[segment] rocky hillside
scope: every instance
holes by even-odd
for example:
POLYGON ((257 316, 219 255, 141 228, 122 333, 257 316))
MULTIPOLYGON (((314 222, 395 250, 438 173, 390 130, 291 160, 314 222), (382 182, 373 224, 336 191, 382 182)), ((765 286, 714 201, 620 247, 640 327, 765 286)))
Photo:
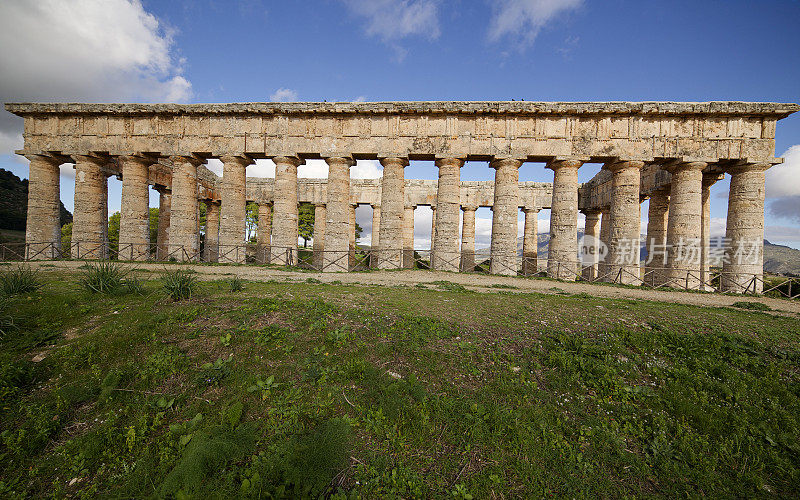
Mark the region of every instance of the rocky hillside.
MULTIPOLYGON (((0 229, 16 231, 24 231, 26 223, 28 188, 28 179, 22 180, 12 173, 4 169, 0 169, 0 229)), ((72 215, 61 203, 61 225, 72 221, 72 215)))

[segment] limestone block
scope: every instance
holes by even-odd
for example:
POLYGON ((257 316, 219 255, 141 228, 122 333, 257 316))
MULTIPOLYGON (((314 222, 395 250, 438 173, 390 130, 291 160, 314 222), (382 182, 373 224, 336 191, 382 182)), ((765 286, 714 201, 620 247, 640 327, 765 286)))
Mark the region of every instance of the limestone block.
POLYGON ((463 206, 463 212, 461 250, 461 270, 465 272, 469 272, 473 271, 476 264, 475 259, 475 219, 477 207, 473 206, 463 206))
POLYGON ((382 158, 380 162, 383 166, 381 212, 379 235, 379 258, 378 267, 382 269, 396 269, 403 266, 404 244, 404 190, 405 185, 404 176, 404 169, 408 164, 408 160, 404 158, 382 158))
POLYGON ((119 255, 121 259, 136 260, 148 260, 150 256, 149 225, 149 192, 148 179, 149 165, 153 162, 145 158, 133 156, 123 156, 118 159, 122 169, 122 192, 119 235, 119 255))
POLYGON ((297 257, 298 229, 297 167, 302 162, 298 157, 282 156, 273 158, 276 168, 276 172, 274 188, 274 209, 272 231, 271 254, 271 262, 280 265, 287 265, 296 263, 297 257))
POLYGON ((325 252, 324 256, 323 271, 328 272, 346 272, 349 268, 349 257, 351 242, 350 229, 350 176, 349 169, 355 163, 352 158, 344 157, 326 158, 329 167, 327 188, 326 217, 324 241, 325 252))
POLYGON ((700 247, 702 243, 702 170, 708 165, 703 162, 689 162, 672 165, 669 169, 672 175, 672 182, 669 201, 669 212, 667 232, 667 244, 669 248, 668 285, 681 288, 699 289, 701 281, 701 256, 700 247))
POLYGON ((218 254, 220 262, 236 262, 241 263, 245 262, 246 224, 246 168, 255 162, 250 158, 245 156, 235 156, 231 155, 219 158, 223 163, 223 171, 221 197, 221 218, 219 230, 219 250, 218 254))
POLYGON ((72 244, 72 257, 78 259, 92 259, 104 257, 104 227, 107 223, 107 212, 104 198, 106 182, 106 178, 101 167, 106 161, 95 157, 85 156, 78 156, 74 157, 76 170, 75 183, 72 244))
POLYGON ((609 279, 626 284, 640 284, 639 255, 640 224, 640 199, 639 194, 640 172, 645 163, 637 161, 623 161, 604 165, 604 167, 612 172, 612 192, 610 212, 611 216, 609 259, 608 264, 609 279))
POLYGON ((435 163, 439 170, 439 176, 435 214, 433 219, 434 227, 432 244, 435 250, 432 256, 433 269, 458 272, 460 265, 459 232, 460 214, 460 170, 464 163, 461 159, 453 158, 446 159, 437 159, 435 163))
POLYGON ((170 158, 173 165, 172 182, 172 193, 169 238, 169 256, 179 261, 197 261, 199 248, 198 220, 197 175, 197 167, 200 162, 194 158, 182 156, 174 156, 170 158))
POLYGON ((550 229, 550 237, 548 259, 548 276, 560 279, 575 280, 579 265, 577 259, 578 250, 577 237, 578 191, 577 172, 583 162, 576 160, 553 161, 547 166, 554 171, 554 177, 550 229))

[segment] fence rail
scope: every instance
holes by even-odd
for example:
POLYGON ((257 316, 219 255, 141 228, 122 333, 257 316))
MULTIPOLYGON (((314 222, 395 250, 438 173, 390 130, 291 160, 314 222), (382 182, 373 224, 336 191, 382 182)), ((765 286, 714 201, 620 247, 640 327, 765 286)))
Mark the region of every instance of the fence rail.
MULTIPOLYGON (((113 246, 107 243, 72 243, 67 248, 55 243, 19 243, 0 243, 0 261, 71 260, 110 260, 152 262, 209 262, 288 266, 322 272, 323 268, 354 272, 372 269, 431 269, 433 253, 429 250, 387 249, 375 250, 353 247, 348 251, 316 251, 311 248, 265 246, 254 244, 230 245, 217 245, 200 250, 171 245, 167 249, 153 244, 146 245, 124 244, 113 246)), ((596 283, 631 284, 650 289, 679 289, 712 292, 725 291, 746 294, 761 294, 792 299, 800 298, 800 277, 731 274, 718 271, 699 273, 695 270, 682 270, 647 267, 638 273, 632 272, 629 267, 606 264, 585 266, 578 262, 542 262, 536 257, 517 256, 515 265, 505 264, 509 259, 497 259, 495 274, 565 279, 596 283)), ((445 265, 460 272, 490 274, 491 257, 485 254, 461 252, 458 257, 439 260, 445 265), (462 269, 465 261, 473 264, 472 269, 462 269)))

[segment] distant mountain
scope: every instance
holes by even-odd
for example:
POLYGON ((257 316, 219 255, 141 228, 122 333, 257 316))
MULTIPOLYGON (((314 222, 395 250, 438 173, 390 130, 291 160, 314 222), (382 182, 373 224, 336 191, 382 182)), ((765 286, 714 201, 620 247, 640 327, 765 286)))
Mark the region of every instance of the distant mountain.
MULTIPOLYGON (((19 231, 24 231, 26 226, 28 191, 28 179, 22 180, 12 173, 4 169, 0 169, 0 229, 19 231)), ((61 203, 61 211, 60 224, 62 225, 72 221, 72 215, 61 203)))

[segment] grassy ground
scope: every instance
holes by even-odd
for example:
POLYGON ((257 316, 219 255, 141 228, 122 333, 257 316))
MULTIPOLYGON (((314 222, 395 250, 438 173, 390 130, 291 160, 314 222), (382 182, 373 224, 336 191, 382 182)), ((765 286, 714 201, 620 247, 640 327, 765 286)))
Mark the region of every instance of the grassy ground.
POLYGON ((5 298, 0 324, 6 324, 0 343, 0 497, 54 496, 169 497, 446 497, 457 498, 669 496, 797 496, 800 479, 800 330, 797 319, 744 309, 716 308, 571 295, 475 293, 449 282, 417 287, 372 287, 314 283, 245 283, 243 291, 231 292, 227 281, 199 283, 196 296, 177 302, 167 298, 159 279, 146 282, 141 293, 91 294, 80 287, 78 273, 49 272, 40 291, 5 298))

